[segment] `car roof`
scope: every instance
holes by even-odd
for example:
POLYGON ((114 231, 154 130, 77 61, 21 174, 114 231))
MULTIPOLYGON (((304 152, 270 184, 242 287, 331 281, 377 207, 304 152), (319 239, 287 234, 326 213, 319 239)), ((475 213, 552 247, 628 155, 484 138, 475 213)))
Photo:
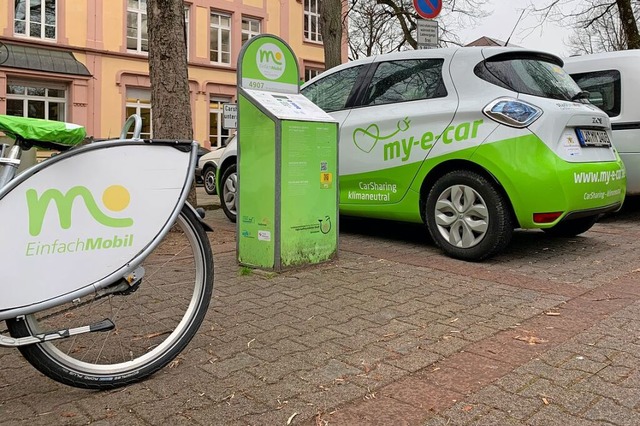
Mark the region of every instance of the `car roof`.
POLYGON ((478 62, 502 54, 516 54, 521 53, 542 55, 548 57, 562 66, 563 62, 561 58, 553 54, 547 52, 522 48, 508 47, 500 47, 470 46, 468 47, 456 47, 432 49, 425 49, 409 50, 387 53, 364 58, 344 63, 322 73, 303 84, 302 89, 317 80, 330 74, 344 69, 375 62, 380 62, 394 60, 440 58, 450 60, 455 56, 457 61, 462 60, 474 60, 478 62))

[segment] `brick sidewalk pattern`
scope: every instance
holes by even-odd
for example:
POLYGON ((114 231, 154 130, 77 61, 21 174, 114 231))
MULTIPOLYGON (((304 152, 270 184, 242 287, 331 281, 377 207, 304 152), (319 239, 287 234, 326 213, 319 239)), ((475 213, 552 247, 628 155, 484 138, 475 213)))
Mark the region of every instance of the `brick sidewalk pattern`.
POLYGON ((235 227, 214 204, 205 219, 216 229, 210 236, 215 258, 215 282, 213 302, 202 328, 172 368, 166 368, 144 382, 113 391, 93 392, 69 388, 49 380, 27 364, 16 350, 0 349, 0 423, 8 425, 94 424, 99 425, 432 425, 640 425, 640 236, 640 208, 631 208, 601 222, 583 236, 570 239, 554 239, 539 231, 517 231, 506 253, 483 263, 466 263, 445 257, 430 243, 422 226, 364 220, 342 219, 339 258, 333 262, 278 274, 239 268, 235 259, 235 227))

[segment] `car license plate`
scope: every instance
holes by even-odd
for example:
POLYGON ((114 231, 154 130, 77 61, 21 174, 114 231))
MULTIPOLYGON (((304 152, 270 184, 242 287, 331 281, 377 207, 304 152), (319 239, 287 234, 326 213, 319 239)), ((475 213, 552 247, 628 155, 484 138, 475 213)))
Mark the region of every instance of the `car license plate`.
POLYGON ((606 131, 602 130, 582 129, 575 129, 580 143, 584 147, 611 147, 611 142, 609 136, 606 131))

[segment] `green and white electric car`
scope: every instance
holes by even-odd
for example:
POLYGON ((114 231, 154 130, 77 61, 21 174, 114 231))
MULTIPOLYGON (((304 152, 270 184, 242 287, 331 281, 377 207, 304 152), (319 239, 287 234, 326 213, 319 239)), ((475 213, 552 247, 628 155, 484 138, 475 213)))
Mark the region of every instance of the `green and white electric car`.
MULTIPOLYGON (((495 254, 507 247, 515 228, 539 228, 553 235, 574 236, 589 230, 602 214, 619 210, 625 197, 625 169, 611 142, 611 125, 606 114, 586 101, 587 96, 563 70, 562 59, 548 53, 510 48, 453 48, 398 52, 354 61, 326 71, 303 86, 302 93, 340 122, 339 171, 340 213, 346 215, 425 223, 435 242, 450 256, 468 260, 479 260, 495 254)), ((236 151, 235 140, 226 148, 220 161, 220 195, 223 208, 230 219, 235 220, 236 151)))

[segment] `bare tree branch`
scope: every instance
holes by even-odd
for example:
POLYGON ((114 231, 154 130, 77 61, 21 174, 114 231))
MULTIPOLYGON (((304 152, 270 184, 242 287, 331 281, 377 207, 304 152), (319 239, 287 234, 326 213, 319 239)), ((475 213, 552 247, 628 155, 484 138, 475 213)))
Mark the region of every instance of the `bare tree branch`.
POLYGON ((575 53, 593 53, 599 51, 607 51, 640 48, 640 36, 637 23, 640 16, 640 2, 629 0, 554 0, 544 6, 538 7, 534 5, 539 3, 531 0, 530 5, 532 11, 538 15, 538 28, 547 22, 556 22, 573 27, 574 33, 568 42, 575 53))
POLYGON ((597 21, 601 19, 610 13, 611 9, 616 6, 615 2, 606 6, 606 7, 601 13, 590 19, 583 25, 583 28, 587 28, 591 26, 597 21))
POLYGON ((415 49, 417 47, 417 43, 415 39, 411 34, 412 30, 416 28, 415 21, 411 21, 409 17, 409 13, 402 7, 402 3, 400 6, 393 0, 377 0, 377 4, 385 5, 391 8, 394 12, 395 16, 398 20, 401 27, 404 35, 404 39, 415 49))

